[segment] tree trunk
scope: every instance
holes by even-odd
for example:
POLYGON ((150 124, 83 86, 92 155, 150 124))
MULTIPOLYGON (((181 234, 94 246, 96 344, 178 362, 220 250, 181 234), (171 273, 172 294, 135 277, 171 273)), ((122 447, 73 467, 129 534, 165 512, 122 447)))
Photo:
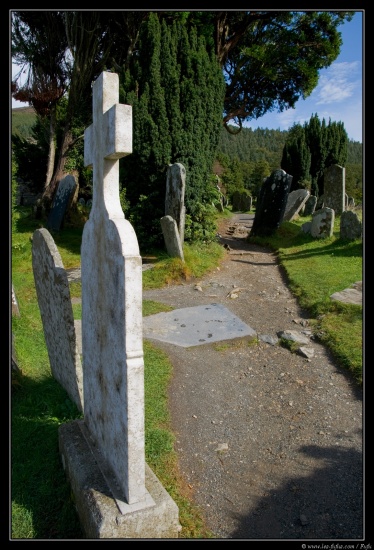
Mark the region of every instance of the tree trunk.
POLYGON ((56 106, 53 106, 50 116, 50 121, 49 144, 49 148, 47 168, 46 178, 44 187, 44 191, 47 189, 51 181, 53 174, 55 160, 56 150, 56 106))
POLYGON ((65 175, 65 166, 67 158, 67 153, 70 147, 74 140, 70 129, 68 129, 64 132, 63 141, 60 150, 60 152, 53 176, 50 182, 44 191, 41 200, 44 211, 48 215, 52 205, 53 199, 59 183, 65 175))

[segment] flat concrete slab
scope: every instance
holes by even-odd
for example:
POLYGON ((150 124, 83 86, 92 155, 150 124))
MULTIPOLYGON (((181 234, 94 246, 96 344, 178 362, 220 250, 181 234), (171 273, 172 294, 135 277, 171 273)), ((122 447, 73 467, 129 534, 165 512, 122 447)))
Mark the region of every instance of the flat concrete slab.
POLYGON ((212 303, 214 304, 178 309, 168 312, 164 312, 149 316, 143 318, 143 334, 145 338, 162 341, 183 347, 190 347, 225 340, 248 336, 256 336, 256 331, 246 324, 223 305, 212 303))
MULTIPOLYGON (((162 341, 183 347, 190 347, 225 340, 248 336, 256 336, 256 331, 246 324, 223 305, 217 304, 206 305, 177 309, 170 312, 164 312, 143 318, 143 334, 145 338, 162 341)), ((78 351, 82 355, 82 333, 81 320, 74 321, 78 351)))

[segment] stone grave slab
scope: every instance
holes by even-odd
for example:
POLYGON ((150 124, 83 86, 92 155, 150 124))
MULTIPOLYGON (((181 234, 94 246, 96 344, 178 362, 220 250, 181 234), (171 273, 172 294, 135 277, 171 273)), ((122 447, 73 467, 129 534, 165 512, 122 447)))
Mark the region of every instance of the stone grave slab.
POLYGON ((145 338, 161 341, 183 347, 190 347, 225 340, 248 336, 256 336, 256 331, 242 321, 228 309, 224 305, 214 303, 207 305, 176 309, 170 312, 163 312, 143 318, 143 334, 145 338))

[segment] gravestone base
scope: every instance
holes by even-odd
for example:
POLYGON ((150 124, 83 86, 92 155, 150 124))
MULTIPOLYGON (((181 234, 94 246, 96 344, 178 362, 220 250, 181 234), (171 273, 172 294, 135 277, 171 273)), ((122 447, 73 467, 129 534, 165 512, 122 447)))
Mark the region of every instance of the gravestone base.
POLYGON ((181 530, 178 507, 167 492, 149 467, 145 463, 145 483, 148 496, 142 508, 135 505, 121 505, 122 513, 90 446, 84 434, 84 420, 77 420, 60 426, 59 431, 59 448, 64 469, 74 494, 76 508, 80 519, 81 525, 87 539, 168 538, 178 538, 178 534, 181 530))

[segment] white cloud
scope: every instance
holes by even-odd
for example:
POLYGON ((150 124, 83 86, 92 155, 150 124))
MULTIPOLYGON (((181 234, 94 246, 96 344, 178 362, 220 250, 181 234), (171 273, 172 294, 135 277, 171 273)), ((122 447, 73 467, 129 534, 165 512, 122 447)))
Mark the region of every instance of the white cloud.
POLYGON ((314 93, 317 97, 316 102, 317 105, 341 102, 348 99, 353 96, 356 90, 358 90, 361 85, 361 80, 358 78, 359 74, 360 62, 343 62, 333 64, 326 72, 321 75, 319 83, 314 93))

